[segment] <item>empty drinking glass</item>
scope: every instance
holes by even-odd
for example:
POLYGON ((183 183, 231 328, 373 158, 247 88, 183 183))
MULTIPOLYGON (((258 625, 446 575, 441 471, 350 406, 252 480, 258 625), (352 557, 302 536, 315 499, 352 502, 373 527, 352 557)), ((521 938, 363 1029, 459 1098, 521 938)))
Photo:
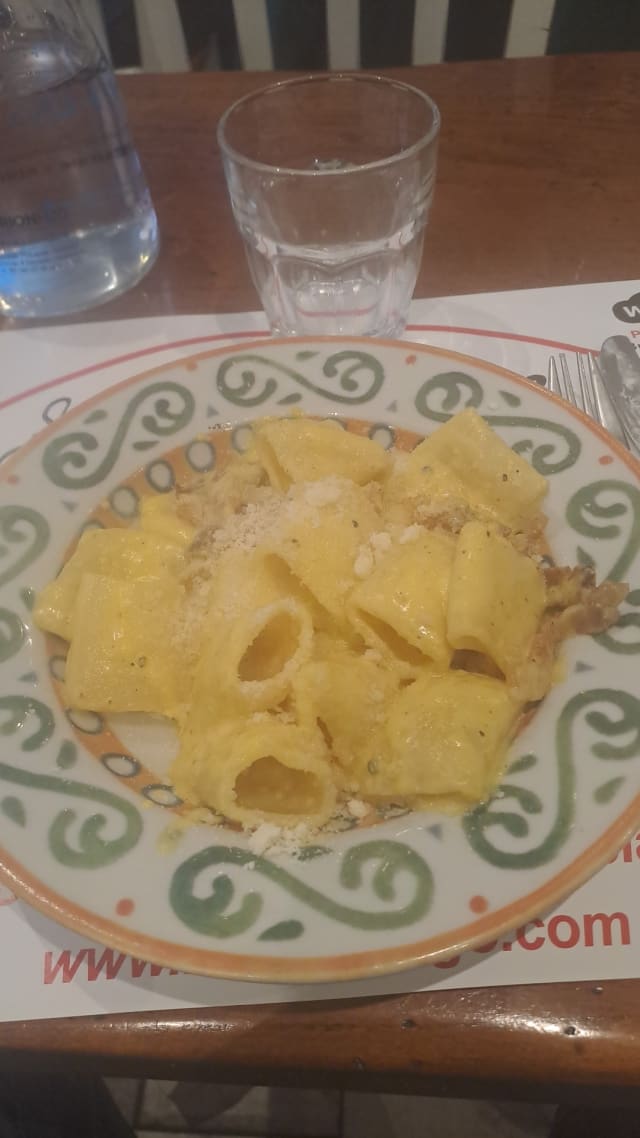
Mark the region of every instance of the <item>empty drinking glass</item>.
POLYGON ((388 78, 356 74, 308 77, 281 82, 242 98, 228 109, 219 123, 218 134, 233 212, 244 242, 251 271, 273 333, 292 335, 307 334, 398 335, 404 326, 422 255, 424 233, 433 196, 440 117, 434 102, 419 90, 388 78))

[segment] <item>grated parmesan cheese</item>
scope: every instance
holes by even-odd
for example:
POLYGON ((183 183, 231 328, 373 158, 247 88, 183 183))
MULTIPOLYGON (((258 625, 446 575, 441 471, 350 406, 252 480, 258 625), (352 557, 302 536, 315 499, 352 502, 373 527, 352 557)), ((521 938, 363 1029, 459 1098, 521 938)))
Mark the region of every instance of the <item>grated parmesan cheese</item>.
POLYGON ((248 845, 250 852, 256 856, 261 856, 281 835, 282 831, 280 827, 272 823, 264 821, 250 835, 248 841, 248 845))
POLYGON ((369 540, 371 545, 376 562, 391 548, 392 542, 391 536, 387 531, 382 531, 371 535, 369 540))
POLYGON ((269 822, 263 822, 249 835, 248 844, 250 852, 257 857, 262 856, 268 852, 270 856, 297 854, 311 839, 314 835, 314 829, 303 821, 292 827, 281 827, 269 822))
POLYGON ((210 552, 215 556, 231 548, 251 552, 260 544, 274 537, 282 519, 284 498, 280 493, 269 488, 254 502, 248 503, 242 511, 229 517, 222 526, 213 532, 210 539, 210 552))
POLYGON ((371 549, 364 545, 360 547, 353 567, 355 576, 362 579, 368 576, 372 571, 374 567, 374 558, 371 549))
POLYGON ((424 532, 422 527, 416 523, 405 528, 399 536, 399 542, 401 545, 406 544, 417 539, 424 532))
POLYGON ((330 476, 315 482, 311 482, 304 485, 303 495, 306 502, 314 506, 321 507, 338 501, 341 496, 344 485, 344 481, 335 476, 330 476))
POLYGON ((358 799, 353 798, 348 800, 346 804, 348 812, 356 819, 360 820, 367 816, 370 812, 370 807, 364 802, 358 799))

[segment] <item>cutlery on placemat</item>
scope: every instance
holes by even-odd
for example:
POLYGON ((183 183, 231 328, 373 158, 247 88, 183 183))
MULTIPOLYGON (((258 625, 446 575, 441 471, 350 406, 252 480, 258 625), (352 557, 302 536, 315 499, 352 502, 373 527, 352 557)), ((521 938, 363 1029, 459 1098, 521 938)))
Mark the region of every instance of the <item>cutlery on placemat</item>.
POLYGON ((602 426, 623 445, 627 446, 627 439, 620 422, 607 393, 603 377, 598 369, 596 359, 592 354, 576 352, 575 359, 577 373, 575 381, 572 377, 567 354, 561 353, 556 357, 550 356, 546 384, 548 390, 564 399, 587 414, 602 426))
POLYGON ((623 335, 609 337, 604 342, 596 362, 605 384, 607 392, 623 428, 629 448, 640 458, 640 360, 633 344, 623 335))

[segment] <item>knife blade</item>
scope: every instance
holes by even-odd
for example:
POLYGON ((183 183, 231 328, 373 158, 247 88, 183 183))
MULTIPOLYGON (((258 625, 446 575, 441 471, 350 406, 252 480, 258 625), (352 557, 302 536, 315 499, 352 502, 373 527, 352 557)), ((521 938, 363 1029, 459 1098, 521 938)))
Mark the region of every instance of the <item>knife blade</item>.
POLYGON ((607 392, 622 426, 629 449, 640 458, 640 360, 634 346, 624 335, 609 337, 603 342, 597 362, 607 392))

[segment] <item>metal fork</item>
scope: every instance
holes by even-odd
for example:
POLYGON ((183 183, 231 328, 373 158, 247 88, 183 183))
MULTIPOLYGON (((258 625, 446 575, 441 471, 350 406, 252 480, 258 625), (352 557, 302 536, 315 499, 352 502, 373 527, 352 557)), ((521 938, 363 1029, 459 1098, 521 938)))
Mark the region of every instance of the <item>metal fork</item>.
POLYGON ((576 353, 577 379, 577 387, 572 383, 570 370, 566 354, 560 353, 557 359, 552 355, 549 360, 547 382, 548 389, 591 417, 602 426, 623 445, 627 445, 622 427, 607 395, 597 363, 592 355, 584 353, 576 353))

